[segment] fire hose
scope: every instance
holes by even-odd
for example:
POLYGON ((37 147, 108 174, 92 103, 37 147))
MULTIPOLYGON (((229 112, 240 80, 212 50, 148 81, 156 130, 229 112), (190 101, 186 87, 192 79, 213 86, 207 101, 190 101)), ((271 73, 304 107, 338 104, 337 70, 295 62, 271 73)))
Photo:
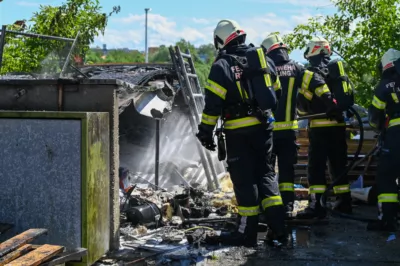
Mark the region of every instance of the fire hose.
MULTIPOLYGON (((369 151, 362 159, 358 160, 363 145, 364 137, 364 128, 363 123, 361 117, 356 110, 352 106, 347 110, 355 116, 358 122, 360 130, 360 136, 358 145, 356 151, 352 160, 343 172, 330 184, 322 195, 320 201, 322 207, 333 214, 339 216, 343 218, 355 220, 365 222, 375 221, 375 219, 368 218, 364 217, 341 213, 332 209, 328 208, 326 203, 328 194, 333 188, 346 178, 349 172, 355 167, 371 156, 375 155, 379 148, 379 144, 369 151)), ((326 118, 326 114, 312 114, 314 115, 303 116, 298 118, 298 120, 312 119, 321 118, 326 118)))

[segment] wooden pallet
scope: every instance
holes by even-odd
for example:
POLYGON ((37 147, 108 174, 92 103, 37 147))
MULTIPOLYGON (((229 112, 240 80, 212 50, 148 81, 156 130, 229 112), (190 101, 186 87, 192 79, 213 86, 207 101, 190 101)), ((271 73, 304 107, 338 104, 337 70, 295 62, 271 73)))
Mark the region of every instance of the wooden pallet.
POLYGON ((63 246, 46 244, 42 245, 36 245, 28 244, 42 235, 47 234, 47 229, 30 229, 12 238, 0 243, 0 266, 30 266, 43 265, 50 266, 62 264, 71 261, 77 261, 87 254, 87 250, 83 248, 79 248, 74 250, 66 251, 63 246))

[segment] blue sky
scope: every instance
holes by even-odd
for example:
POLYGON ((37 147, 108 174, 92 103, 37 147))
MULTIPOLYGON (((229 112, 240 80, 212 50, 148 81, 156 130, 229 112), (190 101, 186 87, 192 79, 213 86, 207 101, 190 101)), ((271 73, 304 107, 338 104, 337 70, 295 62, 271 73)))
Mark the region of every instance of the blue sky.
MULTIPOLYGON (((203 44, 212 42, 213 30, 219 19, 234 19, 241 25, 248 34, 248 41, 258 45, 269 32, 278 31, 285 33, 290 32, 297 24, 306 22, 310 16, 332 14, 335 10, 330 0, 203 0, 199 1, 177 0, 148 0, 144 1, 134 0, 100 0, 105 12, 111 11, 113 5, 121 5, 121 12, 110 19, 104 36, 98 36, 92 46, 101 46, 106 43, 108 48, 126 48, 144 50, 144 8, 152 8, 149 14, 149 46, 158 46, 162 44, 170 45, 180 39, 184 38, 197 46, 203 44)), ((15 0, 4 0, 0 5, 0 24, 9 24, 19 19, 29 19, 33 13, 39 9, 39 4, 57 5, 64 1, 56 0, 27 0, 23 1, 15 0)), ((300 51, 296 51, 292 54, 295 60, 304 61, 300 51)))

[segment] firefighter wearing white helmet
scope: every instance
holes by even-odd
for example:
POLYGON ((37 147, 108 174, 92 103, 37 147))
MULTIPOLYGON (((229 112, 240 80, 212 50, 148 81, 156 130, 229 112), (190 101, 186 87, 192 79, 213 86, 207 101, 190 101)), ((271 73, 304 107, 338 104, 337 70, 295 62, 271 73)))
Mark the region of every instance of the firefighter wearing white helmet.
POLYGON ((395 232, 397 228, 397 213, 399 201, 398 198, 398 188, 395 180, 400 176, 400 171, 397 164, 400 160, 400 141, 398 137, 400 132, 400 51, 391 48, 381 57, 381 68, 382 70, 381 79, 376 88, 374 94, 368 113, 370 125, 382 134, 379 138, 383 139, 383 144, 379 158, 376 180, 377 184, 379 217, 377 221, 369 223, 367 229, 371 230, 395 232))
MULTIPOLYGON (((294 217, 293 211, 295 198, 294 193, 294 183, 295 173, 294 166, 297 162, 297 155, 298 147, 296 143, 296 132, 298 129, 298 122, 296 118, 296 101, 298 93, 298 89, 302 83, 302 79, 305 68, 298 63, 290 59, 287 46, 279 35, 275 34, 271 34, 264 39, 261 46, 268 57, 272 59, 276 67, 281 84, 282 90, 282 94, 279 100, 278 107, 274 115, 276 121, 274 122, 273 147, 273 165, 277 159, 279 178, 279 187, 285 208, 286 214, 286 219, 290 219, 294 217)), ((312 79, 309 86, 314 89, 324 85, 322 81, 312 79)))
POLYGON ((340 181, 333 189, 336 199, 334 206, 334 210, 348 214, 352 213, 352 209, 349 182, 347 176, 343 177, 341 175, 345 170, 347 163, 347 155, 346 126, 343 114, 348 108, 354 104, 354 100, 353 89, 347 76, 344 71, 343 64, 340 60, 331 60, 332 51, 329 42, 325 39, 321 37, 314 37, 307 45, 304 54, 310 65, 303 75, 301 87, 298 98, 298 107, 302 113, 315 114, 325 113, 328 118, 316 119, 310 119, 308 132, 309 138, 308 169, 309 195, 309 205, 304 211, 297 214, 297 219, 322 218, 326 218, 326 210, 320 205, 320 199, 326 188, 325 168, 328 160, 330 166, 329 168, 332 179, 335 180, 340 177, 340 181), (313 78, 321 81, 322 86, 315 88, 310 88, 307 81, 313 78))
POLYGON ((213 139, 213 130, 217 123, 218 119, 222 120, 224 134, 226 138, 227 164, 238 204, 238 211, 239 217, 237 231, 232 234, 222 235, 220 239, 224 244, 234 245, 255 246, 257 242, 258 214, 263 212, 267 218, 267 222, 273 233, 269 240, 276 240, 283 243, 286 238, 286 234, 284 222, 284 209, 275 175, 274 168, 271 164, 273 118, 272 111, 277 107, 277 98, 276 91, 280 91, 280 84, 272 60, 267 60, 261 48, 253 47, 245 44, 246 34, 236 21, 224 19, 219 22, 214 31, 214 44, 219 53, 211 68, 205 89, 205 105, 197 137, 206 149, 215 150, 216 146, 213 139))

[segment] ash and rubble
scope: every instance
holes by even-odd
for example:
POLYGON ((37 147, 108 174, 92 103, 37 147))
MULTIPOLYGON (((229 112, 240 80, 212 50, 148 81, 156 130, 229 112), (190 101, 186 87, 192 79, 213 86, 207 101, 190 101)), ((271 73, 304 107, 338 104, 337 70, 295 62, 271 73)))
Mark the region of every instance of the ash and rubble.
MULTIPOLYGON (((207 262, 207 266, 214 263, 216 258, 233 254, 242 260, 249 254, 253 254, 256 250, 240 249, 211 244, 207 241, 208 237, 218 236, 221 231, 229 231, 234 230, 237 211, 237 203, 233 190, 233 186, 228 173, 220 179, 221 189, 210 192, 205 187, 195 183, 170 186, 166 189, 158 188, 147 181, 138 177, 139 173, 132 174, 126 169, 120 169, 121 186, 120 195, 121 221, 120 235, 121 247, 119 251, 109 254, 99 261, 97 265, 127 265, 142 260, 151 261, 157 265, 165 264, 174 265, 173 263, 190 263, 185 265, 207 262)), ((306 203, 298 201, 295 208, 305 208, 306 203)))

